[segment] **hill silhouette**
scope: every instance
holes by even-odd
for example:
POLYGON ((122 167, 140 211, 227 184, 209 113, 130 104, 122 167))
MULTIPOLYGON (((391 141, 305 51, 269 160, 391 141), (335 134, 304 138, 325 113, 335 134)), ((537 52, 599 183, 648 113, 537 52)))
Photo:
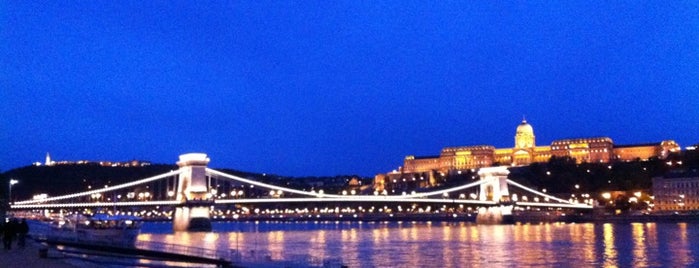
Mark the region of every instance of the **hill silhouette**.
MULTIPOLYGON (((57 196, 76 193, 125 183, 162 174, 180 168, 176 165, 158 164, 143 166, 122 167, 102 166, 96 163, 86 164, 69 164, 49 166, 27 166, 10 170, 0 174, 0 181, 7 183, 9 179, 15 179, 20 182, 12 186, 12 196, 14 200, 26 200, 32 198, 36 194, 46 194, 50 196, 57 196)), ((222 169, 216 168, 216 170, 241 177, 272 184, 281 185, 302 189, 314 184, 319 181, 324 182, 325 189, 337 190, 343 187, 350 179, 355 178, 361 179, 365 185, 370 184, 373 178, 364 178, 354 175, 345 175, 318 177, 313 176, 305 177, 289 177, 270 174, 262 174, 229 169, 222 169)), ((0 196, 4 199, 7 195, 8 187, 0 187, 0 196)))

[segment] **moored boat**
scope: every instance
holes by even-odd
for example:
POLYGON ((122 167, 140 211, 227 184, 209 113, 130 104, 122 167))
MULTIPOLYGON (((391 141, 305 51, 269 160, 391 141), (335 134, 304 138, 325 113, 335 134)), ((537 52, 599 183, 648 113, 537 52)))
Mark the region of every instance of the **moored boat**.
POLYGON ((132 245, 135 241, 140 232, 141 223, 141 219, 135 216, 119 215, 96 214, 92 216, 76 215, 52 219, 28 221, 30 228, 30 232, 33 236, 50 241, 76 242, 78 243, 112 245, 132 245))

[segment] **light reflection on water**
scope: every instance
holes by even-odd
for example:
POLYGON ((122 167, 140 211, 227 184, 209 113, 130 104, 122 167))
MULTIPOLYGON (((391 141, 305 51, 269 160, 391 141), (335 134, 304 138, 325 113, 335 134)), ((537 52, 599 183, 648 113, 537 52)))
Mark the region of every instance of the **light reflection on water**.
POLYGON ((465 267, 536 266, 652 267, 663 266, 679 267, 693 266, 699 255, 699 223, 693 223, 567 224, 560 223, 501 225, 478 225, 467 223, 420 223, 402 222, 384 223, 334 222, 262 223, 214 223, 214 233, 172 233, 170 223, 148 223, 138 240, 153 241, 216 249, 236 249, 244 255, 262 254, 273 260, 287 260, 304 256, 320 259, 341 259, 343 264, 354 267, 465 267))

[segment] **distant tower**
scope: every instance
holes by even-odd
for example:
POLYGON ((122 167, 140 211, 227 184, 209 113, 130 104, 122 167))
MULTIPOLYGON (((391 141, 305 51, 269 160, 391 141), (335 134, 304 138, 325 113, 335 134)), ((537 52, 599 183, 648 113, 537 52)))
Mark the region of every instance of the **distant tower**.
POLYGON ((47 166, 51 166, 52 164, 50 156, 48 152, 47 152, 46 156, 45 165, 47 166))

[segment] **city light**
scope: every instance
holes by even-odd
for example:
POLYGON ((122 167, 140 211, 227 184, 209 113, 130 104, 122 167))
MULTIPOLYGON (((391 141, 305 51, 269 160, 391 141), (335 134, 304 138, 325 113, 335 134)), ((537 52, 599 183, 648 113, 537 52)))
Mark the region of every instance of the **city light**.
POLYGON ((8 201, 11 205, 12 203, 12 186, 18 183, 19 183, 19 181, 14 179, 10 179, 9 184, 8 197, 8 201))

